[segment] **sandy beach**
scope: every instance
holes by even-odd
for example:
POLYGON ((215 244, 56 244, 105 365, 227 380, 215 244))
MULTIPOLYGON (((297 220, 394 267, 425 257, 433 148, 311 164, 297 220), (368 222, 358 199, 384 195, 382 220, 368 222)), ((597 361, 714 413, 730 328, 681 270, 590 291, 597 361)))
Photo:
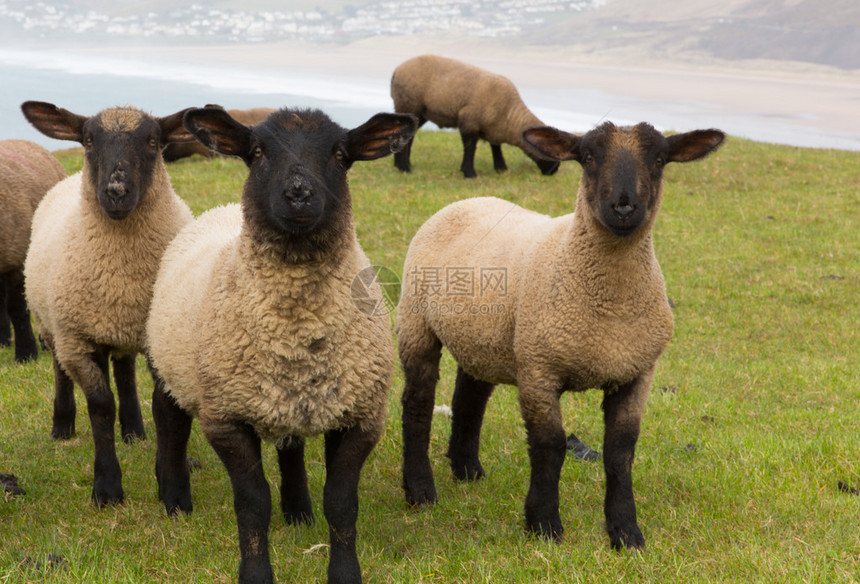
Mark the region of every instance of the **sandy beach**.
POLYGON ((627 119, 643 110, 666 129, 686 130, 696 126, 719 126, 733 134, 758 138, 752 128, 764 125, 778 143, 781 132, 807 133, 813 142, 817 134, 833 137, 832 147, 860 150, 860 73, 798 63, 772 62, 683 61, 639 63, 637 55, 623 51, 597 56, 586 54, 574 47, 519 48, 502 46, 497 40, 438 37, 379 37, 343 45, 290 42, 262 44, 194 47, 118 47, 70 50, 83 56, 97 54, 152 63, 249 71, 274 76, 296 73, 344 78, 360 77, 378 85, 386 94, 391 71, 402 61, 417 54, 434 53, 465 60, 511 78, 525 97, 533 95, 553 95, 552 108, 587 113, 596 124, 600 117, 627 119), (639 109, 626 109, 625 100, 638 100, 639 109), (610 106, 600 103, 601 99, 612 101, 610 106))

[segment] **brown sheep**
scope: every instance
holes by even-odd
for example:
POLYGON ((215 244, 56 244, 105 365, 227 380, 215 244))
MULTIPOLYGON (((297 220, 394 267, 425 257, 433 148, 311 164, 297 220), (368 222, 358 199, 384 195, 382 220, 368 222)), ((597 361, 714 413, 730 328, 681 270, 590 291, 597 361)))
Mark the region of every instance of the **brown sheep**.
POLYGON ((8 337, 10 321, 14 330, 15 344, 15 361, 22 362, 37 358, 37 347, 25 298, 23 268, 30 239, 32 216, 39 203, 50 188, 65 177, 65 172, 61 164, 48 150, 33 142, 22 140, 1 140, 0 145, 0 297, 0 311, 4 317, 0 321, 0 334, 4 340, 8 337))
MULTIPOLYGON (((163 158, 166 162, 171 162, 197 154, 206 157, 216 157, 218 154, 201 143, 196 140, 192 142, 179 142, 168 144, 164 149, 162 154, 163 158)), ((245 125, 255 125, 263 121, 272 113, 277 110, 273 108, 262 107, 243 109, 232 109, 227 112, 236 120, 245 125)), ((221 106, 212 104, 208 104, 204 107, 211 108, 216 107, 221 108, 221 106)))
MULTIPOLYGON (((419 127, 429 120, 441 128, 458 128, 465 149, 460 169, 466 178, 477 177, 474 167, 474 157, 478 139, 484 139, 490 143, 493 157, 494 168, 498 173, 507 170, 501 148, 503 142, 523 149, 522 133, 526 128, 544 125, 524 104, 514 84, 507 78, 459 61, 434 55, 422 55, 405 61, 395 69, 391 81, 391 94, 396 112, 415 114, 419 120, 419 127)), ((557 170, 560 162, 542 158, 531 150, 523 150, 536 162, 543 175, 553 175, 557 170)), ((395 167, 404 172, 411 172, 410 156, 412 140, 408 145, 394 157, 395 167)))

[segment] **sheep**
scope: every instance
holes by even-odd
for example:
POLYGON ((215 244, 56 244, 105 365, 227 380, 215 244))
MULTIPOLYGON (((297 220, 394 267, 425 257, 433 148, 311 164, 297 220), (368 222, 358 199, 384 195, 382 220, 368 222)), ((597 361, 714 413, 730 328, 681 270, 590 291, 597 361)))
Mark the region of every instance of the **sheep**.
MULTIPOLYGON (((463 143, 464 153, 460 169, 465 178, 475 178, 474 158, 478 139, 484 139, 490 143, 496 172, 507 171, 500 144, 505 143, 523 148, 522 131, 529 127, 542 125, 541 121, 526 107, 513 83, 507 78, 456 60, 435 55, 422 55, 410 59, 399 65, 392 74, 390 91, 396 112, 415 114, 419 120, 419 127, 429 120, 442 128, 458 128, 463 143)), ((553 175, 557 170, 560 163, 543 159, 530 150, 525 150, 526 154, 533 159, 544 175, 553 175)), ((394 157, 394 165, 403 172, 411 172, 410 156, 412 141, 394 157)))
POLYGON ((245 126, 220 109, 207 108, 188 111, 184 124, 197 138, 218 153, 242 157, 249 169, 240 203, 207 211, 178 235, 165 254, 156 283, 147 330, 151 360, 164 382, 155 388, 153 403, 157 432, 156 470, 160 496, 169 514, 192 511, 188 470, 183 462, 192 416, 199 418, 203 432, 227 469, 233 487, 240 553, 239 582, 272 582, 267 538, 271 512, 269 486, 261 466, 261 438, 277 442, 281 479, 281 510, 288 523, 310 522, 313 517, 304 464, 304 439, 324 432, 327 476, 323 495, 330 536, 329 583, 362 581, 355 545, 359 471, 383 431, 387 410, 387 397, 395 364, 392 335, 387 317, 372 310, 383 299, 372 268, 356 239, 346 175, 353 162, 379 158, 399 149, 414 134, 418 122, 410 115, 378 114, 357 128, 347 131, 319 110, 281 109, 256 127, 245 126))
POLYGON ((25 299, 23 268, 30 237, 32 217, 35 209, 48 190, 66 176, 65 170, 55 156, 38 144, 25 140, 0 140, 0 341, 10 342, 9 331, 10 322, 14 330, 15 344, 15 361, 22 362, 36 359, 38 352, 25 299))
MULTIPOLYGON (((197 154, 206 157, 212 157, 217 154, 200 142, 195 140, 190 142, 174 143, 168 144, 162 152, 165 162, 171 162, 197 154)), ((231 109, 227 111, 234 119, 246 125, 255 125, 265 120, 276 109, 265 107, 257 107, 248 109, 231 109)), ((213 104, 208 104, 204 107, 221 107, 221 106, 213 104)))
POLYGON ((473 198, 454 203, 437 212, 421 227, 408 247, 396 326, 400 358, 406 381, 402 396, 403 484, 407 502, 416 506, 433 503, 437 497, 428 452, 432 408, 442 345, 450 351, 458 365, 452 404, 453 416, 447 455, 454 475, 459 480, 476 480, 485 475, 477 454, 485 406, 496 384, 515 384, 527 434, 531 479, 525 503, 526 530, 548 539, 561 540, 563 528, 559 513, 559 480, 566 446, 559 401, 562 392, 602 388, 605 427, 603 461, 606 478, 605 525, 613 548, 643 548, 645 541, 637 524, 631 469, 643 411, 658 360, 673 332, 673 318, 652 243, 652 230, 662 196, 663 167, 670 162, 691 162, 715 150, 725 138, 720 130, 698 130, 666 137, 646 123, 621 128, 607 122, 579 137, 547 126, 525 130, 524 142, 538 154, 560 161, 575 160, 584 168, 573 213, 553 219, 497 198, 473 198))
POLYGON ((115 405, 108 378, 108 360, 111 356, 119 401, 119 415, 122 437, 126 442, 145 436, 135 382, 135 357, 145 346, 145 325, 155 278, 162 253, 179 229, 193 219, 189 207, 174 193, 160 153, 164 143, 193 139, 182 124, 183 111, 164 117, 154 117, 132 107, 108 108, 91 117, 79 115, 46 102, 28 101, 21 105, 24 115, 35 128, 52 138, 79 141, 84 147, 83 170, 61 181, 47 193, 34 214, 30 247, 24 266, 26 296, 40 333, 53 356, 55 391, 52 437, 65 439, 75 434, 73 382, 81 387, 86 397, 95 446, 94 478, 91 498, 100 507, 121 503, 124 496, 114 441, 115 405))

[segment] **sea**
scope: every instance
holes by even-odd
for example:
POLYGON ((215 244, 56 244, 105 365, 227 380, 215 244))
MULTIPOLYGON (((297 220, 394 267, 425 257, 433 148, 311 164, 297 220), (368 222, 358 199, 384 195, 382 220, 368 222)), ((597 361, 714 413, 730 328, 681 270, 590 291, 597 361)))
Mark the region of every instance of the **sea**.
MULTIPOLYGON (((50 139, 32 128, 21 114, 20 104, 27 100, 47 101, 79 114, 92 115, 104 108, 119 105, 134 105, 155 115, 167 115, 185 108, 213 103, 229 108, 272 107, 311 107, 321 109, 346 128, 358 126, 375 113, 393 110, 387 80, 356 74, 336 76, 322 72, 279 70, 277 74, 256 68, 252 69, 129 61, 112 57, 109 53, 87 56, 65 54, 60 50, 0 49, 0 139, 18 138, 34 141, 52 150, 71 147, 77 144, 50 139)), ((659 129, 683 131, 705 127, 719 127, 729 134, 766 142, 804 147, 860 150, 860 135, 827 131, 812 126, 771 119, 766 113, 718 111, 708 103, 641 99, 609 94, 589 89, 547 89, 519 88, 523 100, 543 122, 573 132, 583 132, 608 119, 620 125, 647 120, 659 129)))

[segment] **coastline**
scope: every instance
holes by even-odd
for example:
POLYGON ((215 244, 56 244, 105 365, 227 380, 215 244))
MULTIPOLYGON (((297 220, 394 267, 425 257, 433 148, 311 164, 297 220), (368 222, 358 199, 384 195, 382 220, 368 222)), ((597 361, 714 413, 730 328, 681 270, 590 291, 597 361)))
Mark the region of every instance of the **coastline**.
MULTIPOLYGON (((344 45, 285 42, 251 45, 160 47, 115 47, 93 50, 115 56, 165 63, 245 69, 263 73, 292 72, 375 79, 387 95, 389 77, 396 65, 409 57, 428 52, 461 59, 509 77, 523 91, 583 90, 596 91, 616 98, 691 105, 700 103, 701 109, 717 114, 725 112, 743 116, 760 116, 809 129, 860 137, 860 117, 856 116, 857 104, 860 100, 860 71, 845 71, 803 63, 779 62, 658 61, 638 64, 638 58, 628 50, 597 56, 583 53, 575 47, 506 47, 498 41, 436 35, 419 37, 376 37, 344 45)), ((71 50, 84 55, 87 50, 71 50)))
MULTIPOLYGON (((618 123, 653 122, 659 129, 683 131, 700 127, 720 127, 730 134, 756 140, 800 146, 860 150, 860 119, 855 112, 860 99, 860 71, 842 71, 827 67, 791 62, 732 62, 708 60, 689 55, 682 61, 644 61, 630 49, 595 55, 576 47, 515 47, 494 40, 436 35, 405 37, 377 37, 346 44, 315 44, 295 41, 261 44, 197 46, 121 46, 62 49, 64 58, 83 61, 105 59, 124 63, 129 75, 163 77, 171 81, 188 80, 204 89, 208 82, 219 90, 271 99, 285 93, 323 102, 323 106, 333 103, 368 111, 391 110, 388 86, 391 73, 400 62, 417 54, 432 53, 458 58, 509 77, 519 89, 527 105, 546 123, 580 133, 607 118, 618 123)), ((260 103, 256 105, 280 106, 285 103, 260 103)))

